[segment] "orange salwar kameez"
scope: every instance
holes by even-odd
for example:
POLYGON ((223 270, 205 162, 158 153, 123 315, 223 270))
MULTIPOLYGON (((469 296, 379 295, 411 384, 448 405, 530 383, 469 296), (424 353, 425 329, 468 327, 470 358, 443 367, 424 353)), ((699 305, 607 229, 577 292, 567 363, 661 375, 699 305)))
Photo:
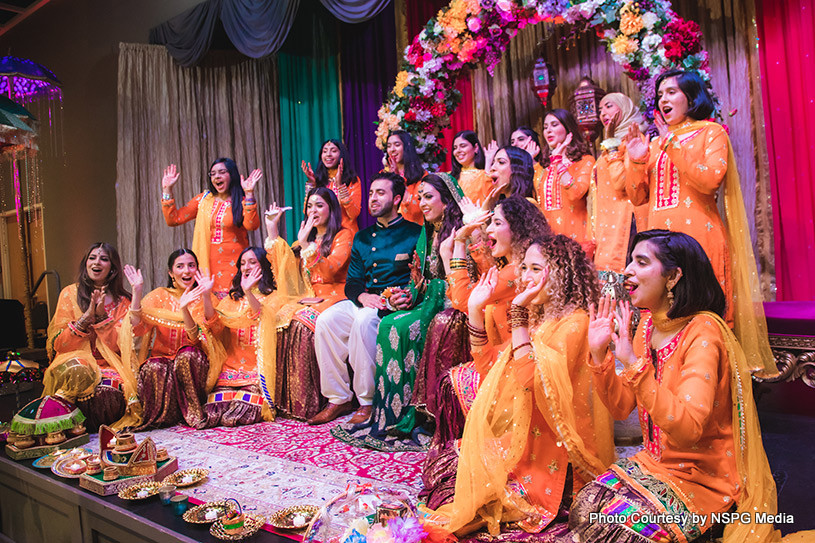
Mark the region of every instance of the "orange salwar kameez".
POLYGON ((562 234, 578 242, 586 249, 588 222, 586 196, 590 185, 594 163, 594 157, 586 155, 577 162, 573 162, 566 168, 572 179, 568 187, 561 183, 561 174, 557 165, 553 164, 544 169, 540 184, 536 186, 538 203, 554 234, 562 234))

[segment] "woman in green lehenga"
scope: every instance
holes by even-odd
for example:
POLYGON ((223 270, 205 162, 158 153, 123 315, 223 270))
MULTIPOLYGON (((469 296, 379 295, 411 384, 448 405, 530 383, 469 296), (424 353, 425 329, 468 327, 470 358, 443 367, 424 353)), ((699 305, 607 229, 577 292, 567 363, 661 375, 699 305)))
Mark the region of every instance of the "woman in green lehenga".
POLYGON ((418 240, 413 265, 412 281, 408 289, 395 291, 392 296, 409 296, 414 302, 412 309, 394 312, 381 320, 378 331, 375 381, 376 387, 371 418, 364 423, 356 425, 342 424, 332 429, 332 434, 340 440, 357 446, 386 451, 418 451, 426 449, 431 436, 419 428, 416 408, 410 405, 418 365, 421 358, 427 329, 434 316, 449 304, 446 294, 447 286, 445 278, 449 269, 449 256, 452 252, 452 236, 462 223, 460 204, 462 193, 455 179, 447 174, 425 176, 419 189, 420 208, 424 216, 424 229, 418 240))

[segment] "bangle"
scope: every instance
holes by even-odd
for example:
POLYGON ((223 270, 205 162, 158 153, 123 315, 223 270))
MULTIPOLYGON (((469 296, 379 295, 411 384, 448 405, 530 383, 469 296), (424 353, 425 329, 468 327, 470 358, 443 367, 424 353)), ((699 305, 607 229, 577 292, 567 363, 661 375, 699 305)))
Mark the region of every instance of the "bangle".
POLYGON ((523 343, 522 344, 512 348, 511 352, 511 356, 515 356, 516 351, 528 346, 531 347, 531 343, 532 342, 528 341, 523 343))
POLYGON ((133 308, 131 307, 129 311, 130 311, 130 313, 139 315, 142 313, 142 309, 141 307, 137 308, 133 308))
POLYGON ((629 156, 629 159, 631 163, 639 165, 645 165, 647 162, 646 156, 640 159, 635 159, 629 156))
POLYGON ((185 327, 185 330, 189 337, 195 337, 199 335, 199 328, 196 324, 195 326, 189 328, 185 327))
POLYGON ((467 259, 465 258, 454 257, 450 259, 450 270, 464 269, 468 268, 467 267, 467 259))
POLYGON ((478 346, 482 346, 488 344, 488 335, 486 329, 479 328, 474 326, 468 321, 467 325, 470 335, 470 339, 471 345, 478 346))
POLYGON ((529 310, 525 307, 516 304, 512 304, 509 310, 509 323, 511 328, 524 327, 528 327, 529 321, 529 310))
POLYGON ((167 193, 162 193, 161 197, 162 201, 170 201, 174 199, 172 195, 167 193))
POLYGON ((254 198, 255 197, 244 197, 244 205, 248 205, 255 204, 256 202, 254 198))

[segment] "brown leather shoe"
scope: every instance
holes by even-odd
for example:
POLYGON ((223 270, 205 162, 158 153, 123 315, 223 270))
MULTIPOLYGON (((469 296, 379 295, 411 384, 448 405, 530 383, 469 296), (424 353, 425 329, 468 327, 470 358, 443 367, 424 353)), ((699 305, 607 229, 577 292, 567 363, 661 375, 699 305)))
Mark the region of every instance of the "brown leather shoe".
POLYGON ((308 425, 317 425, 324 424, 353 411, 353 406, 351 401, 340 404, 329 403, 325 408, 312 418, 307 420, 308 425))
POLYGON ((369 420, 371 416, 372 412, 372 408, 371 404, 366 406, 360 406, 354 414, 348 421, 349 424, 360 424, 365 422, 369 420))

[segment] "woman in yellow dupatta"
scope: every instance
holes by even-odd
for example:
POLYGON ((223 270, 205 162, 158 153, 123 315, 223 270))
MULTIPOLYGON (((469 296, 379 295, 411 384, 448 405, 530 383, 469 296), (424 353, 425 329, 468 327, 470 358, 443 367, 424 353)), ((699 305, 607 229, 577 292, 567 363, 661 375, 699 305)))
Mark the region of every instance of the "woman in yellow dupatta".
MULTIPOLYGON (((221 336, 225 353, 222 359, 209 361, 218 375, 215 388, 209 395, 204 409, 207 416, 206 427, 244 425, 262 421, 274 420, 275 412, 277 329, 281 322, 280 310, 285 304, 306 294, 306 289, 290 247, 281 237, 267 239, 265 251, 258 247, 248 247, 240 255, 229 295, 218 304, 217 311, 219 320, 225 328, 221 336)), ((276 232, 283 211, 273 205, 270 214, 276 232)))
POLYGON ((772 523, 761 523, 758 514, 777 514, 776 488, 763 447, 746 355, 723 319, 726 299, 702 246, 687 234, 663 230, 652 230, 636 234, 626 281, 633 305, 651 312, 640 321, 635 337, 630 336, 631 312, 628 303, 619 304, 615 313, 613 300, 604 297, 591 320, 588 332, 597 392, 615 418, 624 420, 636 406, 643 430, 644 449, 631 458, 622 459, 580 491, 571 508, 569 523, 573 537, 582 542, 641 543, 651 541, 688 543, 704 536, 723 539, 724 543, 761 543, 781 540, 772 523), (715 521, 711 514, 729 512, 738 514, 725 524, 715 521), (625 369, 619 376, 615 370, 615 358, 621 361, 625 369), (614 333, 615 321, 621 332, 614 333))
MULTIPOLYGON (((461 443, 453 502, 427 514, 424 522, 460 536, 485 526, 493 537, 498 535, 505 523, 516 522, 526 532, 539 533, 551 525, 569 503, 573 492, 605 470, 613 459, 613 443, 610 417, 593 392, 591 374, 588 367, 588 306, 597 298, 598 288, 592 264, 578 244, 565 236, 534 238, 525 254, 521 267, 521 280, 526 289, 516 296, 511 307, 512 344, 500 353, 479 389, 466 423, 461 443)), ((493 269, 482 277, 470 298, 487 298, 498 282, 497 270, 493 269)), ((483 329, 483 315, 470 313, 471 332, 486 335, 483 329)))
POLYGON ((727 133, 721 125, 704 120, 714 112, 714 104, 701 78, 695 73, 671 69, 656 80, 657 106, 655 122, 660 135, 648 145, 636 124, 632 124, 626 137, 626 192, 634 206, 648 203, 647 227, 683 232, 695 238, 705 251, 725 294, 726 308, 724 319, 732 327, 747 357, 750 370, 774 376, 777 372, 769 344, 757 272, 734 154, 727 133), (726 222, 719 216, 716 198, 719 187, 723 187, 725 216, 726 222))
POLYGON ((121 336, 123 362, 137 371, 138 393, 144 408, 142 428, 176 425, 181 420, 191 427, 201 428, 206 420, 202 406, 206 399, 207 391, 213 388, 218 375, 217 370, 210 371, 209 359, 223 359, 221 343, 215 337, 221 329, 214 307, 217 300, 212 293, 213 279, 200 273, 196 256, 191 250, 184 248, 174 251, 168 258, 168 286, 155 289, 142 298, 143 281, 141 271, 127 265, 124 270, 133 292, 130 317, 123 322, 121 336))
POLYGON ((230 281, 237 262, 238 255, 249 245, 248 231, 257 229, 259 225, 254 189, 262 176, 261 170, 255 169, 245 180, 240 174, 234 161, 229 158, 218 158, 211 164, 209 172, 209 189, 196 196, 180 209, 176 207, 173 189, 180 175, 175 165, 166 167, 162 180, 162 212, 168 226, 177 226, 195 219, 192 248, 202 264, 203 273, 214 276, 214 293, 220 298, 225 297, 230 288, 230 281))
POLYGON ((87 418, 86 425, 91 433, 104 423, 119 428, 138 426, 141 422, 141 409, 136 390, 136 381, 130 366, 122 362, 118 341, 121 324, 129 309, 131 295, 124 289, 121 262, 117 251, 112 245, 101 242, 92 245, 81 261, 78 282, 63 289, 60 294, 57 308, 48 328, 47 349, 51 362, 44 375, 44 395, 58 395, 76 404, 87 418))

